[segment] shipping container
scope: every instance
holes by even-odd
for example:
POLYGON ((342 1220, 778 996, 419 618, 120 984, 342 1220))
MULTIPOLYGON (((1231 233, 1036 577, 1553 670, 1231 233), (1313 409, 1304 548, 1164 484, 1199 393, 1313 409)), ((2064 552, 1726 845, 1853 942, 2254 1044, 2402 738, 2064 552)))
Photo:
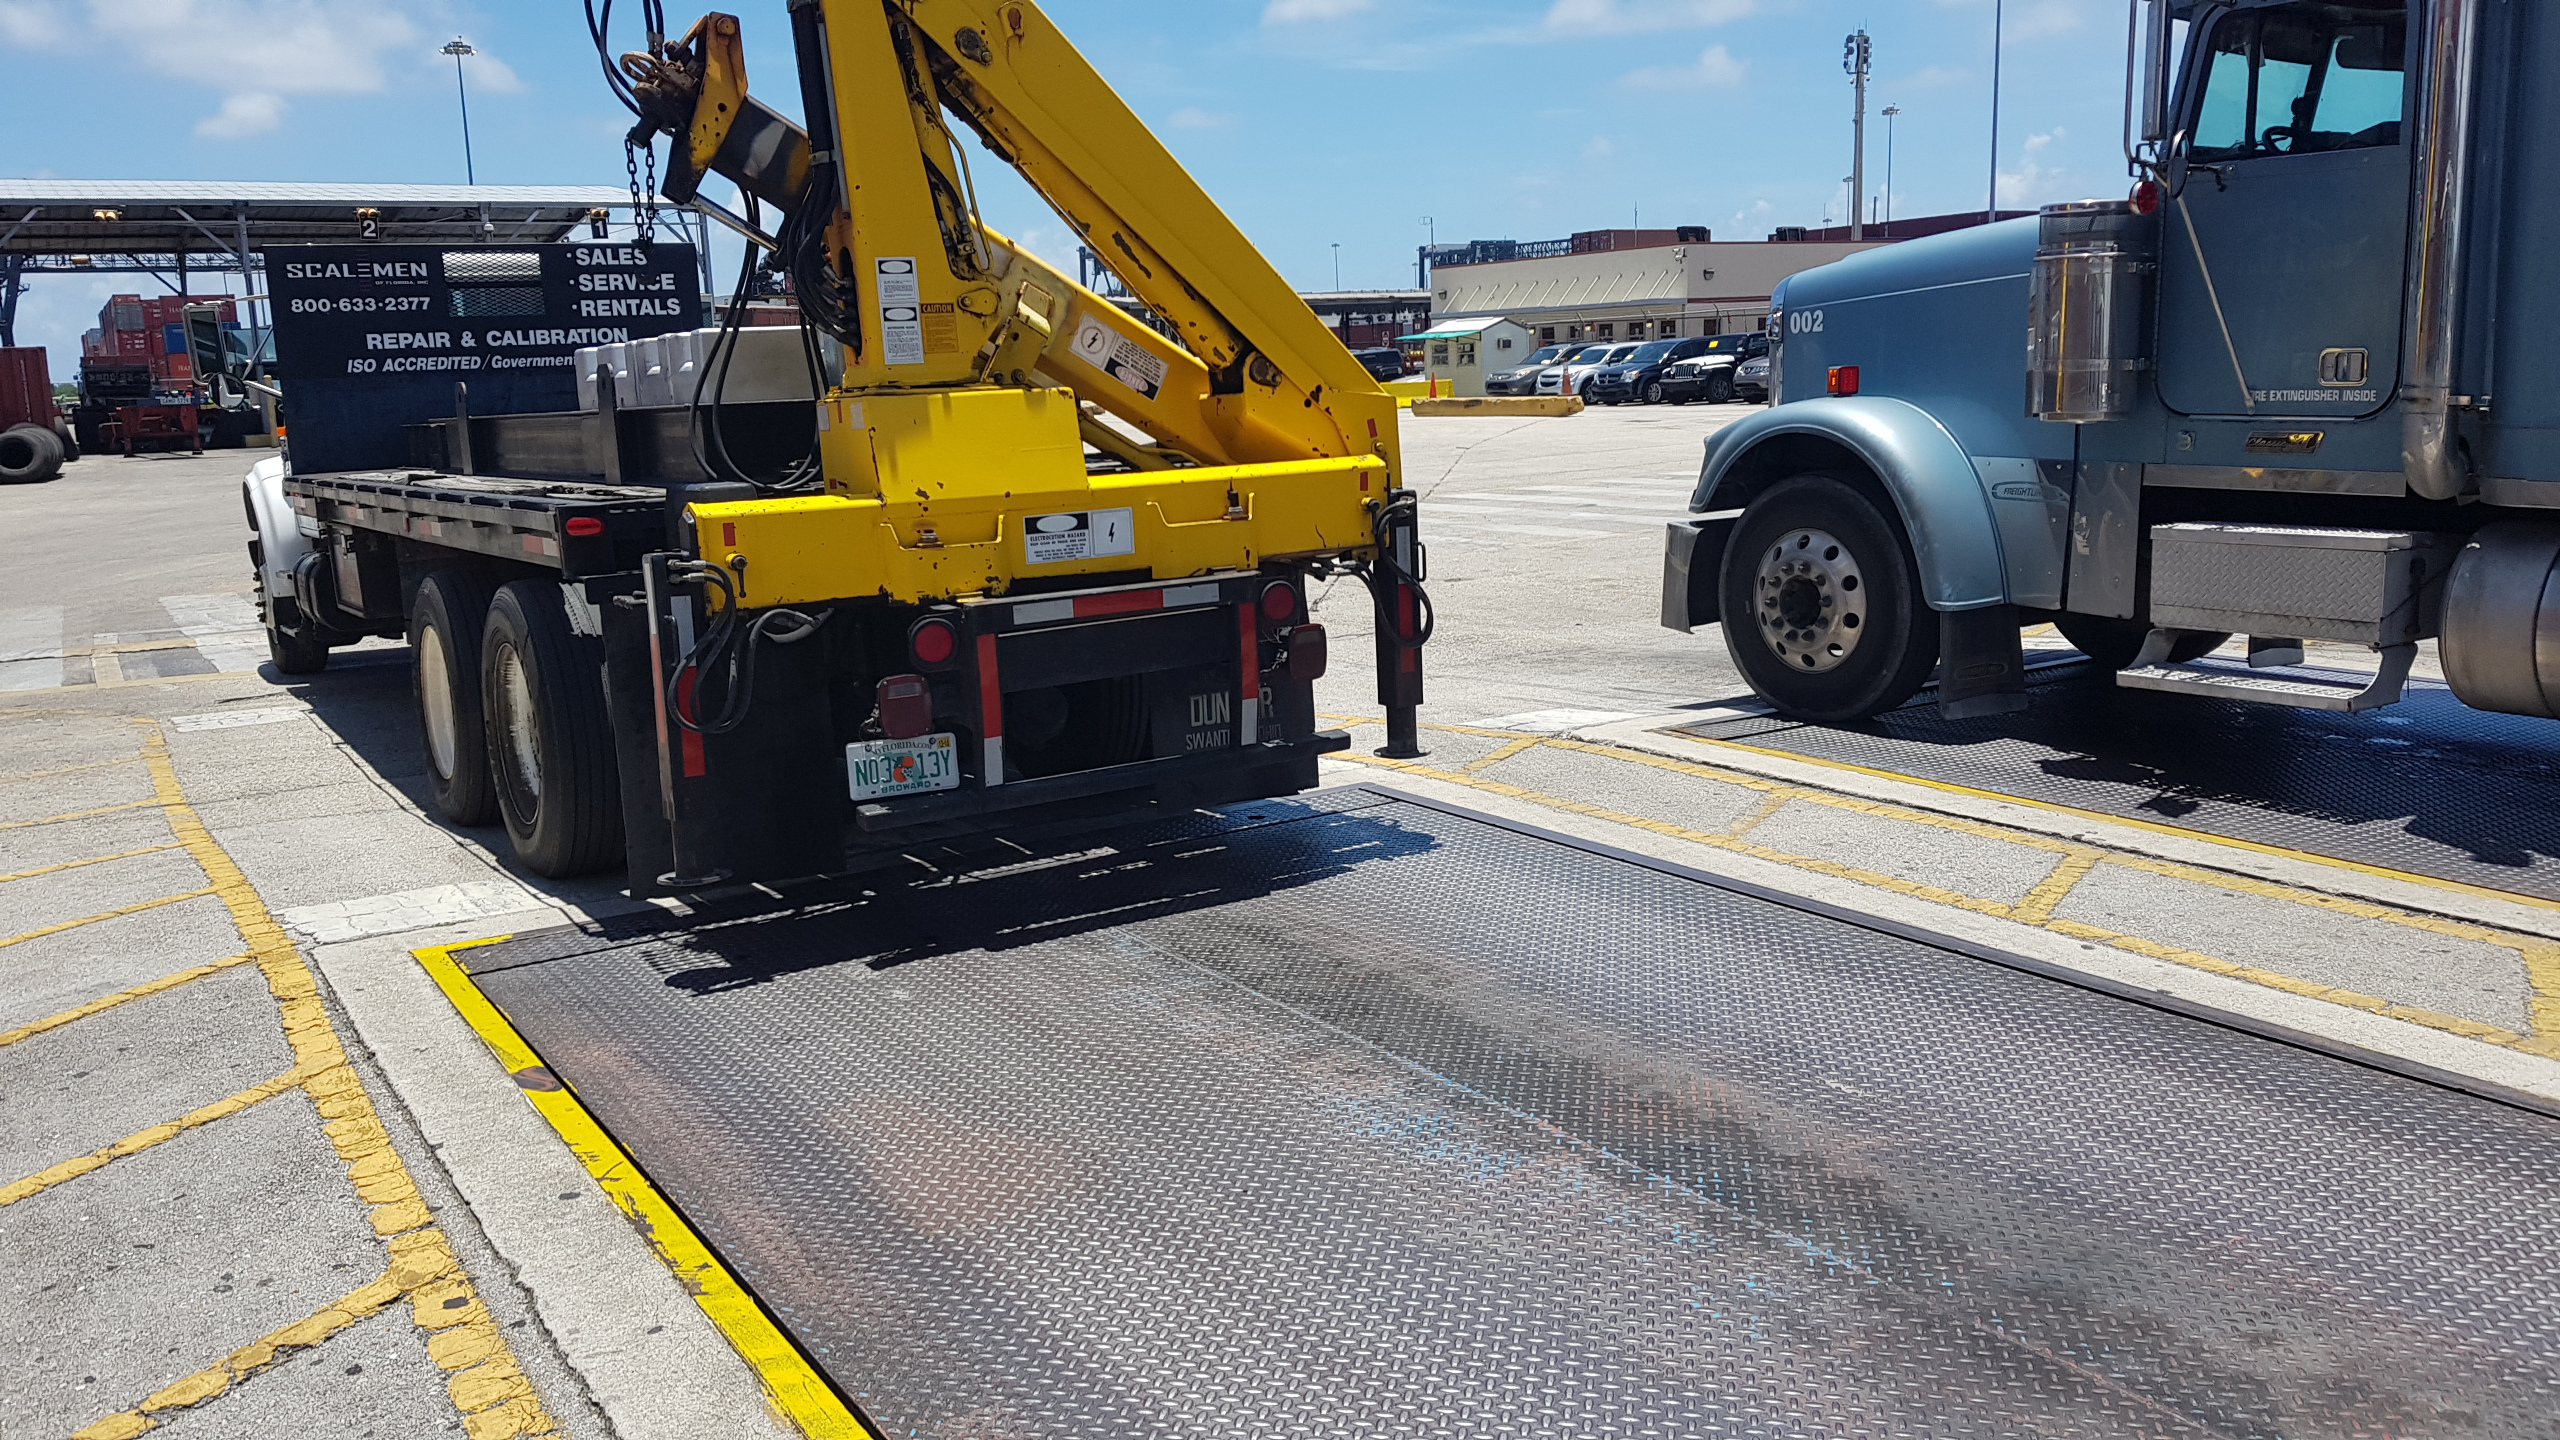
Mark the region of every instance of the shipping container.
POLYGON ((39 347, 0 348, 0 431, 25 422, 53 429, 57 415, 45 348, 39 347))

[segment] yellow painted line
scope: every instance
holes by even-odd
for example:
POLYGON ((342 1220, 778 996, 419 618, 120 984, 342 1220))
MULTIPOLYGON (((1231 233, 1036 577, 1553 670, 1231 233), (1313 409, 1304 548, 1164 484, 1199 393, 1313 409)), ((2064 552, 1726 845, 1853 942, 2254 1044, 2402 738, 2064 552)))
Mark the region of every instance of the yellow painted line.
POLYGON ((494 939, 417 951, 416 958, 469 1025, 614 1203, 629 1217, 715 1325, 758 1376, 774 1406, 813 1440, 880 1440, 879 1436, 839 1397, 773 1319, 567 1087, 553 1077, 537 1053, 455 959, 456 951, 499 942, 494 939))
POLYGON ((1843 762, 1727 741, 1681 734, 1682 740, 1920 786, 1948 793, 2013 804, 2252 853, 2293 860, 2479 898, 2493 899, 2560 913, 2560 902, 2324 855, 2155 822, 1843 762))
POLYGON ((90 925, 196 899, 212 897, 218 893, 214 886, 165 896, 86 916, 0 939, 0 948, 5 948, 90 925))
POLYGON ((0 1033, 0 1049, 134 1001, 255 961, 255 955, 244 953, 189 969, 123 990, 49 1017, 0 1033))
POLYGON ((28 820, 0 822, 0 830, 25 829, 135 810, 159 807, 164 802, 156 799, 138 801, 28 820))
MULTIPOLYGON (((320 998, 318 981, 250 883, 186 801, 158 725, 138 720, 156 797, 176 837, 203 870, 267 982, 297 1067, 281 1081, 307 1092, 393 1265, 385 1280, 412 1299, 412 1321, 431 1334, 488 1320, 385 1130, 320 998)), ((495 1349, 447 1346, 437 1363, 448 1372, 447 1390, 472 1440, 554 1436, 557 1429, 501 1337, 495 1349)), ((138 1409, 100 1421, 100 1435, 132 1435, 157 1426, 156 1411, 192 1407, 227 1391, 234 1375, 229 1361, 158 1391, 138 1409)))
POLYGON ((70 1159, 0 1188, 0 1209, 12 1205, 99 1169, 117 1160, 155 1147, 186 1132, 237 1113, 301 1087, 305 1077, 300 1068, 214 1102, 171 1121, 147 1128, 90 1153, 70 1159))
POLYGON ((134 1409, 107 1416, 73 1433, 72 1440, 127 1440, 162 1425, 164 1413, 191 1408, 224 1394, 236 1384, 330 1338, 459 1268, 442 1234, 429 1230, 395 1245, 386 1273, 318 1312, 275 1331, 231 1353, 224 1360, 163 1387, 134 1409))
POLYGON ((1726 833, 1736 838, 1746 835, 1773 816, 1788 804, 1800 798, 1812 798, 1808 793, 1798 788, 1781 786, 1770 789, 1753 809, 1729 824, 1726 833))
MULTIPOLYGON (((2106 852, 2090 863, 2119 864, 2164 875, 2517 950, 2533 988, 2534 1034, 2529 1036, 2486 1023, 2386 1000, 2052 916, 2034 907, 2045 892, 2054 904, 2087 873, 2072 862, 2091 847, 1889 805, 1806 790, 1800 798, 2007 841, 2064 855, 2064 861, 2021 904, 2013 905, 1754 843, 1731 835, 1711 834, 1471 775, 1347 751, 1332 757, 1423 776, 1635 828, 2061 934, 2515 1049, 2560 1058, 2560 944, 2363 902, 2119 852, 2106 852)), ((1711 769, 1640 752, 1558 739, 1547 743, 1666 769, 1711 769)), ((1749 785, 1774 792, 1791 788, 1752 776, 1749 785)))
POLYGON ((2019 902, 2014 918, 2033 924, 2046 925, 2053 920, 2055 910, 2061 902, 2107 856, 2094 849, 2084 849, 2064 856, 2050 873, 2019 902))
POLYGON ((1539 737, 1529 736, 1514 740, 1489 754, 1466 764, 1464 768, 1470 772, 1481 772, 1530 749, 1538 748, 1539 737))
POLYGON ((0 883, 7 883, 114 861, 183 848, 174 843, 139 848, 122 852, 56 864, 0 876, 0 883))
POLYGON ((138 763, 142 757, 136 755, 107 760, 97 761, 45 770, 6 775, 0 775, 0 784, 35 780, 94 770, 138 763))

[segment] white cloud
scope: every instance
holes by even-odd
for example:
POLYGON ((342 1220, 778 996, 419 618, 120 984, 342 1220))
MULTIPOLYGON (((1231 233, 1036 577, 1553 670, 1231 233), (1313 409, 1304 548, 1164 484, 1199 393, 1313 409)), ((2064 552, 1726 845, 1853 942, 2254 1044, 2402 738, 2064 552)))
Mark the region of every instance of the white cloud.
POLYGON ((1373 9, 1374 0, 1270 0, 1262 18, 1265 25, 1282 25, 1340 19, 1373 9))
POLYGON ((1582 147, 1581 158, 1586 161, 1596 161, 1608 159, 1617 153, 1617 147, 1607 136, 1595 136, 1582 147))
MULTIPOLYGON (((308 94, 359 94, 379 92, 388 86, 387 61, 424 47, 419 29, 394 8, 365 0, 87 0, 83 13, 41 0, 0 0, 0 36, 15 44, 106 49, 148 72, 206 86, 222 97, 215 112, 198 123, 197 134, 233 139, 278 128, 290 96, 308 94)), ((522 84, 504 64, 490 60, 475 78, 492 89, 517 90, 522 84)))
POLYGON ((0 0, 0 41, 13 49, 29 50, 58 48, 68 40, 71 22, 63 5, 46 0, 0 0))
POLYGON ((1547 32, 1564 35, 1617 35, 1719 26, 1759 11, 1759 0, 1555 0, 1543 24, 1547 32))
POLYGON ((1172 128, 1180 130, 1210 130, 1226 128, 1233 123, 1234 117, 1229 114, 1208 111, 1195 107, 1187 107, 1174 111, 1166 120, 1172 128))
POLYGON ((212 138, 240 138, 274 131, 280 126, 285 105, 282 97, 267 92, 238 92, 225 97, 220 111, 199 121, 194 130, 197 135, 212 138))
POLYGON ((2006 209, 2028 208, 2060 200, 2076 198, 2077 183, 2069 170, 2045 165, 2041 158, 2056 140, 2065 138, 2067 131, 2058 126, 2053 131, 2031 134, 2022 144, 2018 169, 1999 171, 1996 192, 2000 207, 2006 209))
POLYGON ((1746 74, 1746 64, 1735 59, 1722 44, 1706 49, 1695 64, 1641 68, 1622 77, 1621 83, 1629 88, 1664 91, 1682 91, 1732 87, 1741 84, 1746 74))

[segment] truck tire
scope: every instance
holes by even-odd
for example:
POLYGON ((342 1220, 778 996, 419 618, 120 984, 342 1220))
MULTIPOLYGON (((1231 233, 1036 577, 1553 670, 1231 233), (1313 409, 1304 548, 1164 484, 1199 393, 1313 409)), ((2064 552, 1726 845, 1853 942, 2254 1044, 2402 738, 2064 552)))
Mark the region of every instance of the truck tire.
POLYGON ((490 773, 490 752, 482 703, 482 635, 490 605, 490 590, 484 579, 466 571, 447 569, 432 573, 422 581, 413 602, 408 637, 413 653, 412 673, 430 793, 436 811, 447 821, 458 826, 484 826, 497 817, 497 803, 490 773))
POLYGON ((621 864, 624 849, 618 772, 603 683, 602 639, 575 633, 557 582, 524 580, 501 587, 490 607, 481 649, 483 704, 488 726, 491 776, 500 811, 518 857, 527 868, 547 878, 566 878, 621 864))
MULTIPOLYGON (((2101 668, 2110 672, 2123 670, 2135 660, 2151 628, 2144 621, 2066 612, 2056 618, 2056 626, 2068 641, 2101 668)), ((2183 664, 2210 653, 2230 638, 2228 634, 2193 632, 2182 637, 2170 652, 2168 663, 2183 664)))
POLYGON ((57 418, 51 427, 64 451, 66 463, 77 462, 82 456, 83 451, 75 430, 68 421, 57 418))
POLYGON ((65 454, 61 441, 49 428, 23 423, 0 432, 0 483, 32 484, 49 482, 58 476, 64 464, 65 454))
POLYGON ((1723 404, 1732 402, 1735 398, 1735 387, 1730 371, 1720 369, 1705 380, 1704 399, 1711 404, 1723 404))
POLYGON ((1803 473, 1780 482, 1750 501, 1727 551, 1719 581, 1724 635, 1730 656, 1757 693, 1789 717, 1824 723, 1853 722, 1901 704, 1925 683, 1939 655, 1939 627, 1920 589, 1917 568, 1897 517, 1858 487, 1832 475, 1803 473))

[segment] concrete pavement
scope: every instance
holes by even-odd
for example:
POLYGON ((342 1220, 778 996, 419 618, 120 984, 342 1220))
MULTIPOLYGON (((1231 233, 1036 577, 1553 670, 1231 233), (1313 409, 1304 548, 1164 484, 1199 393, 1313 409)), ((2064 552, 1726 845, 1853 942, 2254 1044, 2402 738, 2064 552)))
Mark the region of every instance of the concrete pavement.
MULTIPOLYGON (((448 830, 423 814, 403 647, 375 642, 305 680, 263 674, 252 629, 233 454, 83 462, 53 486, 0 491, 0 517, 76 562, 0 576, 0 1106, 0 1436, 175 1434, 749 1435, 782 1433, 752 1372, 422 972, 410 951, 627 907, 608 882, 543 883, 512 869, 502 832, 448 830)), ((1390 784, 2032 955, 2444 1069, 2560 1097, 2560 912, 2431 892, 2215 846, 1772 760, 1661 731, 1746 693, 1713 630, 1683 637, 1656 625, 1661 522, 1682 512, 1704 436, 1741 407, 1646 407, 1549 420, 1408 420, 1409 475, 1424 492, 1440 632, 1429 655, 1428 758, 1329 764, 1328 778, 1390 784)), ((1366 594, 1347 581, 1319 599, 1336 655, 1321 705, 1369 718, 1366 594)))

